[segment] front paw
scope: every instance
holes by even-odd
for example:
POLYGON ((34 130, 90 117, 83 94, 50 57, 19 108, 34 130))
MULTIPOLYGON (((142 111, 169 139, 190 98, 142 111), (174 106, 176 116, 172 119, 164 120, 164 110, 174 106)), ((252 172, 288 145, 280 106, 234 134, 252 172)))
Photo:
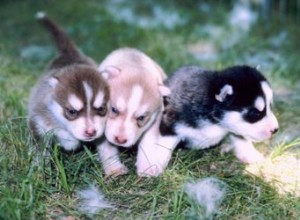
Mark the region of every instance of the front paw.
POLYGON ((164 172, 164 170, 160 165, 152 164, 153 165, 144 166, 146 165, 138 166, 137 167, 137 172, 138 176, 143 177, 156 177, 160 175, 164 172))
POLYGON ((240 137, 237 137, 233 135, 230 136, 231 139, 235 154, 238 159, 242 162, 246 164, 258 163, 263 162, 265 158, 264 157, 260 152, 256 150, 251 141, 248 140, 240 137))
POLYGON ((256 151, 253 151, 249 152, 245 152, 245 154, 243 154, 237 155, 238 159, 242 162, 246 164, 260 163, 264 161, 265 159, 264 157, 260 152, 256 151))
POLYGON ((125 165, 121 164, 117 166, 113 166, 107 167, 105 169, 105 173, 106 177, 110 177, 114 178, 118 176, 124 175, 128 173, 128 169, 125 165))

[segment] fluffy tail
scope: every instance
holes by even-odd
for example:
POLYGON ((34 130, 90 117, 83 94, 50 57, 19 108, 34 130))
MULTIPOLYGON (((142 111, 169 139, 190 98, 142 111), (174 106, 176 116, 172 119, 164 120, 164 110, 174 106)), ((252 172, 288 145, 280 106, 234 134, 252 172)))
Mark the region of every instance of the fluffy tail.
POLYGON ((81 55, 80 54, 80 53, 73 42, 57 24, 47 17, 46 13, 42 12, 38 12, 36 15, 37 20, 45 27, 46 27, 49 32, 51 33, 54 40, 56 44, 58 50, 61 55, 75 58, 81 55))

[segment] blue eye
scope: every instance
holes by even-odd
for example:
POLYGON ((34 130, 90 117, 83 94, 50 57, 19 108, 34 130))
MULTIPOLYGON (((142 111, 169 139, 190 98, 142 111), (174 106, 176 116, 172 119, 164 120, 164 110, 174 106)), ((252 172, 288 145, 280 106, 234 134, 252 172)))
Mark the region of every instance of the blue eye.
POLYGON ((146 125, 149 120, 149 118, 150 118, 148 114, 144 115, 142 115, 136 118, 137 123, 138 127, 142 127, 146 125))
POLYGON ((69 115, 76 116, 78 112, 79 111, 73 110, 75 109, 72 109, 68 110, 69 115))
POLYGON ((111 110, 114 114, 119 114, 119 111, 114 107, 112 107, 111 110))
POLYGON ((144 115, 141 116, 136 119, 136 120, 140 121, 144 121, 145 117, 144 115))
POLYGON ((101 106, 103 107, 95 108, 96 113, 101 116, 105 116, 107 111, 107 110, 106 106, 101 106))
POLYGON ((81 111, 74 110, 76 109, 72 109, 66 108, 64 112, 65 112, 65 117, 69 120, 75 120, 78 116, 80 112, 81 111))

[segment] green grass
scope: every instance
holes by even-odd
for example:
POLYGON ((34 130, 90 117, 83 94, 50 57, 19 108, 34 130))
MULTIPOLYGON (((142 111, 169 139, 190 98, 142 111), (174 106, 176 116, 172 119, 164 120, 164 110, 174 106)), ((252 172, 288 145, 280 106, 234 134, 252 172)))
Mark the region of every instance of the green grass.
MULTIPOLYGON (((76 192, 92 183, 100 187, 106 197, 116 208, 102 211, 92 219, 204 219, 204 210, 187 197, 184 191, 184 184, 188 181, 211 176, 217 177, 228 185, 228 192, 213 219, 300 219, 300 213, 300 152, 299 148, 300 112, 299 80, 300 66, 298 58, 299 38, 299 25, 292 19, 279 20, 275 15, 267 22, 260 19, 251 30, 232 44, 226 42, 237 32, 226 23, 226 17, 230 9, 230 5, 225 5, 218 1, 210 4, 211 12, 199 11, 195 8, 196 0, 185 3, 178 1, 154 1, 157 5, 176 11, 188 21, 184 24, 171 28, 160 26, 145 28, 116 19, 109 12, 107 6, 109 1, 100 1, 92 0, 84 2, 78 0, 61 2, 24 0, 26 1, 2 1, 0 9, 0 181, 0 219, 59 219, 70 216, 76 219, 87 219, 77 209, 78 200, 76 192), (218 148, 200 151, 188 150, 175 150, 166 172, 158 178, 139 178, 135 172, 135 153, 122 153, 122 159, 130 169, 130 174, 113 179, 106 178, 94 151, 87 149, 75 154, 63 153, 56 147, 48 161, 37 167, 35 163, 35 152, 32 152, 33 141, 27 127, 27 101, 30 90, 49 61, 54 55, 53 45, 45 30, 38 25, 33 16, 39 10, 45 10, 60 23, 83 51, 99 62, 111 51, 122 46, 129 46, 139 48, 155 59, 169 73, 184 64, 197 64, 210 68, 219 68, 239 64, 259 65, 273 86, 275 93, 274 108, 280 124, 280 131, 270 142, 257 144, 257 148, 267 156, 266 162, 259 166, 246 166, 241 164, 230 154, 221 155, 218 148), (192 53, 211 52, 217 58, 197 60, 189 50, 192 45, 203 45, 192 53), (42 52, 34 51, 24 56, 24 51, 35 44, 42 52), (281 34, 286 37, 278 45, 273 40, 281 34)), ((138 4, 139 1, 131 1, 131 7, 135 8, 139 14, 150 14, 153 4, 148 3, 138 4)))

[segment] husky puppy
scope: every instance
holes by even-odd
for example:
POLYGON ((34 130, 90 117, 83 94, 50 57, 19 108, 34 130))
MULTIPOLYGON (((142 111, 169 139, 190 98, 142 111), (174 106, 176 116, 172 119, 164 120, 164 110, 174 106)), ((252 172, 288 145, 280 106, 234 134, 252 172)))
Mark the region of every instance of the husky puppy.
POLYGON ((32 90, 30 95, 28 107, 29 117, 29 126, 35 137, 39 139, 47 133, 51 132, 65 150, 74 150, 79 146, 80 142, 91 142, 103 135, 107 114, 107 107, 109 99, 109 89, 107 84, 98 71, 97 66, 92 59, 88 58, 77 49, 71 40, 63 31, 63 30, 47 17, 45 13, 41 12, 37 14, 37 18, 47 29, 51 33, 60 55, 50 63, 44 76, 38 82, 32 90))
MULTIPOLYGON (((165 82, 172 92, 165 100, 165 108, 161 122, 160 129, 165 138, 171 139, 172 146, 167 146, 171 149, 175 148, 177 142, 182 140, 188 142, 188 147, 196 149, 204 149, 216 145, 222 141, 225 136, 229 135, 231 141, 230 148, 224 150, 233 149, 236 156, 239 160, 245 163, 253 163, 263 160, 263 156, 254 147, 252 143, 262 141, 270 138, 278 129, 278 123, 271 109, 273 95, 270 85, 262 74, 257 69, 246 66, 236 66, 219 71, 211 71, 203 69, 197 66, 184 66, 173 73, 173 75, 165 82)), ((169 155, 166 155, 165 163, 168 163, 169 155)))
POLYGON ((138 145, 137 165, 138 175, 155 176, 161 174, 161 169, 156 170, 150 166, 157 166, 153 160, 155 148, 154 146, 159 134, 159 126, 163 105, 163 96, 168 94, 169 89, 164 86, 162 81, 166 79, 166 75, 160 66, 155 61, 139 50, 131 48, 121 48, 114 51, 105 58, 98 68, 104 78, 106 78, 110 88, 110 99, 111 107, 108 111, 108 117, 105 131, 106 141, 98 148, 101 161, 103 165, 106 176, 115 176, 124 174, 128 172, 126 166, 121 163, 117 146, 128 148, 134 145, 138 145))

